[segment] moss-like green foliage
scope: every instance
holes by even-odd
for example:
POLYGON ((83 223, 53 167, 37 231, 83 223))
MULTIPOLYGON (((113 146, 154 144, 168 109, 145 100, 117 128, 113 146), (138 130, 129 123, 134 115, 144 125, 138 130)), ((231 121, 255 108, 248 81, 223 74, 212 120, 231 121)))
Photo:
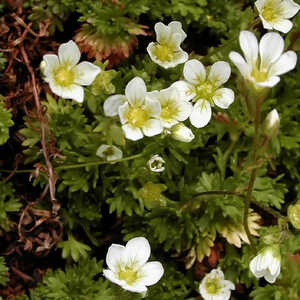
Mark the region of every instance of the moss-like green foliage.
POLYGON ((5 264, 5 260, 4 257, 0 257, 0 284, 1 286, 5 286, 8 280, 7 275, 8 268, 7 268, 5 264))
MULTIPOLYGON (((9 127, 13 126, 14 122, 12 120, 12 115, 10 111, 11 110, 6 109, 3 98, 0 94, 0 145, 2 145, 8 140, 9 136, 9 127)), ((1 60, 0 62, 1 65, 1 60)))

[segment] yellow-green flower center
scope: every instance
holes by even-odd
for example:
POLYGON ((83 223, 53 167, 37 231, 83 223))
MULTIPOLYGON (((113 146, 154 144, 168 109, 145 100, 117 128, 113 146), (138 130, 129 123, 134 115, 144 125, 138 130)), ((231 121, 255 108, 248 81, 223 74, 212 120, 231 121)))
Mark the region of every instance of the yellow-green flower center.
POLYGON ((138 274, 139 273, 132 268, 127 266, 123 269, 122 269, 118 272, 118 276, 120 280, 124 280, 128 285, 131 285, 135 283, 139 277, 138 274))
POLYGON ((74 71, 70 68, 69 68, 64 65, 62 66, 61 66, 57 69, 54 72, 54 79, 58 85, 65 87, 67 87, 74 83, 75 75, 74 71))
POLYGON ((147 122, 149 118, 148 112, 144 109, 141 107, 131 107, 128 112, 127 115, 127 119, 129 124, 133 126, 138 128, 144 126, 147 122))
POLYGON ((209 81, 206 81, 202 83, 196 86, 195 85, 195 89, 196 97, 194 98, 196 101, 200 99, 204 99, 210 102, 211 105, 214 105, 213 99, 212 99, 217 89, 214 85, 214 84, 209 81))
POLYGON ((172 61, 174 58, 174 54, 175 54, 172 47, 166 44, 156 44, 153 51, 154 56, 159 60, 163 62, 172 61))
POLYGON ((171 101, 167 101, 162 105, 161 116, 160 114, 161 119, 162 119, 167 122, 171 121, 175 119, 177 114, 178 114, 179 110, 176 104, 177 103, 175 103, 171 101))
POLYGON ((277 2, 273 0, 271 1, 270 1, 262 8, 262 12, 261 13, 264 19, 268 22, 276 22, 279 17, 280 19, 282 9, 281 8, 277 2))
POLYGON ((218 278, 210 278, 206 281, 205 285, 205 289, 208 294, 213 295, 217 295, 219 292, 221 288, 221 286, 218 278))
POLYGON ((257 68, 256 67, 252 69, 251 75, 255 80, 257 82, 263 82, 267 80, 268 78, 268 72, 266 71, 261 71, 257 68))

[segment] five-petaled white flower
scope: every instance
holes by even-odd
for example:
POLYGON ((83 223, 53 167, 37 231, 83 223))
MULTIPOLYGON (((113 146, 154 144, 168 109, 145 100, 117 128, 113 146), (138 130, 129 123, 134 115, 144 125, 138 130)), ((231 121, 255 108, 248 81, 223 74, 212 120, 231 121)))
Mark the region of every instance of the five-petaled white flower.
POLYGON ((126 138, 135 141, 143 138, 143 135, 149 136, 153 136, 161 133, 163 129, 161 122, 158 118, 159 118, 161 111, 161 106, 159 101, 148 97, 145 83, 141 77, 134 77, 127 85, 125 89, 125 95, 115 95, 107 98, 104 104, 104 111, 106 116, 116 116, 118 113, 122 124, 122 128, 125 134, 126 138))
POLYGON ((204 300, 226 300, 230 299, 231 291, 235 289, 234 285, 231 281, 227 280, 224 279, 224 275, 222 271, 218 268, 219 269, 213 269, 210 273, 205 276, 200 284, 199 291, 204 300))
POLYGON ((108 161, 111 161, 121 159, 123 156, 122 150, 117 147, 113 145, 109 145, 103 144, 97 149, 96 154, 98 156, 101 158, 103 158, 108 161))
POLYGON ((270 30, 275 29, 284 33, 286 33, 290 31, 293 25, 293 24, 289 19, 296 15, 300 8, 300 6, 292 0, 258 0, 254 3, 258 11, 263 24, 263 27, 270 30))
POLYGON ((270 283, 274 283, 275 282, 277 277, 279 276, 281 267, 281 258, 280 253, 279 246, 269 246, 265 248, 260 252, 260 253, 251 260, 250 265, 250 269, 253 274, 258 278, 264 277, 266 281, 270 283))
POLYGON ((274 32, 266 33, 261 39, 259 45, 255 35, 249 31, 241 31, 239 38, 240 45, 245 57, 245 59, 238 53, 234 51, 230 52, 229 57, 239 70, 243 77, 254 84, 254 87, 258 89, 267 87, 269 88, 275 86, 280 80, 279 76, 295 68, 297 60, 297 54, 293 51, 288 51, 283 54, 284 46, 284 41, 280 34, 274 32))
POLYGON ((221 108, 227 109, 234 100, 234 92, 228 88, 221 88, 222 85, 229 79, 231 71, 229 64, 226 62, 221 61, 217 62, 212 65, 208 77, 205 68, 201 62, 193 58, 185 63, 183 72, 185 80, 177 81, 171 85, 174 86, 180 91, 180 98, 188 101, 192 99, 195 104, 191 113, 190 118, 189 116, 192 125, 198 128, 206 126, 211 118, 212 113, 210 107, 216 105, 221 108))
POLYGON ((168 68, 177 66, 177 65, 185 62, 188 58, 188 54, 181 49, 180 45, 186 37, 185 33, 182 29, 181 23, 177 21, 173 21, 166 25, 161 22, 156 23, 154 28, 156 33, 157 42, 152 42, 148 45, 147 50, 151 58, 154 62, 167 69, 168 68))
POLYGON ((177 88, 171 86, 171 87, 158 91, 148 92, 148 96, 159 101, 161 105, 161 113, 159 117, 162 123, 163 127, 170 128, 181 121, 185 121, 190 115, 192 110, 192 104, 185 100, 180 98, 180 94, 177 88))
POLYGON ((165 165, 165 160, 160 156, 157 154, 153 156, 152 156, 147 163, 149 168, 152 172, 163 172, 165 170, 164 163, 165 165))
POLYGON ((80 103, 84 101, 84 91, 82 85, 85 86, 90 85, 101 71, 99 67, 89 62, 84 61, 78 64, 81 55, 78 47, 71 39, 69 42, 61 44, 58 49, 58 56, 53 54, 47 54, 43 56, 43 72, 45 81, 49 83, 50 88, 53 93, 65 99, 72 99, 80 103))
POLYGON ((139 293, 144 293, 147 291, 147 287, 155 284, 160 280, 164 272, 162 264, 156 261, 147 262, 151 252, 149 243, 147 239, 143 237, 137 237, 128 241, 126 245, 113 244, 109 247, 106 258, 106 262, 109 268, 103 271, 104 276, 111 281, 119 285, 126 290, 139 293))

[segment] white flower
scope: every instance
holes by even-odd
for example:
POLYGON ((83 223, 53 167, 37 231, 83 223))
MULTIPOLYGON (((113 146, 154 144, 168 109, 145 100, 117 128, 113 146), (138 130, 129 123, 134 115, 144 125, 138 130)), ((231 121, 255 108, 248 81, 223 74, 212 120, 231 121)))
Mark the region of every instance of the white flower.
POLYGON ((96 155, 109 161, 121 159, 123 156, 122 150, 117 147, 116 146, 103 144, 97 149, 96 154, 96 155))
POLYGON ((107 98, 104 104, 104 111, 107 116, 116 116, 118 113, 122 124, 122 128, 125 134, 126 138, 135 141, 143 138, 143 135, 149 136, 153 136, 161 133, 163 129, 161 121, 157 119, 160 115, 161 111, 161 106, 159 101, 148 97, 145 83, 141 77, 134 77, 127 85, 125 89, 125 95, 115 95, 107 98))
POLYGON ((153 172, 162 172, 166 169, 165 168, 164 166, 165 162, 163 158, 157 154, 153 156, 152 156, 148 162, 147 162, 149 169, 153 172))
POLYGON ((279 76, 295 68, 297 60, 297 54, 293 51, 288 51, 283 54, 284 46, 284 40, 279 34, 274 32, 266 33, 261 39, 259 45, 256 37, 252 32, 246 31, 241 31, 239 38, 240 45, 245 57, 245 59, 238 53, 233 51, 229 53, 229 57, 239 70, 243 77, 247 80, 253 83, 256 88, 273 87, 281 80, 279 76))
POLYGON ((188 54, 181 49, 180 45, 186 37, 185 33, 182 29, 181 23, 177 21, 171 21, 167 26, 160 22, 156 23, 154 28, 156 33, 157 42, 152 42, 148 45, 147 50, 151 58, 154 62, 167 69, 168 68, 177 66, 177 65, 185 62, 188 58, 188 54))
POLYGON ((143 237, 136 237, 127 242, 126 247, 118 244, 113 244, 109 247, 106 258, 106 262, 109 269, 105 269, 103 272, 104 276, 109 280, 119 285, 126 290, 139 293, 144 293, 147 291, 147 287, 155 284, 160 280, 164 272, 163 266, 160 262, 154 261, 147 263, 151 252, 149 243, 147 239, 143 237))
POLYGON ((278 246, 269 246, 265 248, 260 252, 260 253, 251 260, 250 265, 250 269, 253 274, 258 278, 264 277, 269 283, 274 283, 279 275, 280 274, 281 262, 281 258, 279 248, 278 246))
POLYGON ((284 33, 286 33, 290 31, 293 25, 293 24, 289 19, 296 15, 300 8, 300 6, 292 0, 258 0, 254 3, 258 11, 263 24, 263 27, 270 30, 275 29, 284 33))
POLYGON ((191 142, 194 138, 195 137, 192 131, 182 123, 179 123, 177 124, 171 128, 171 137, 176 140, 183 142, 191 142))
POLYGON ((207 76, 205 68, 201 62, 193 58, 185 63, 183 72, 185 80, 176 82, 171 85, 174 86, 180 91, 180 98, 188 101, 192 99, 195 104, 189 118, 193 126, 200 128, 206 126, 211 118, 211 106, 217 105, 219 108, 227 109, 234 100, 234 92, 228 88, 221 88, 222 85, 229 79, 231 71, 229 64, 226 62, 220 61, 213 64, 210 69, 209 75, 207 76))
POLYGON ((171 87, 159 91, 155 91, 148 93, 149 97, 150 97, 159 101, 161 105, 161 113, 159 117, 162 123, 163 127, 170 128, 174 125, 180 122, 186 120, 190 116, 192 109, 191 103, 180 98, 180 94, 177 88, 171 86, 171 87))
POLYGON ((42 69, 45 81, 49 83, 50 88, 53 93, 65 99, 72 99, 78 102, 83 102, 84 96, 84 91, 82 85, 86 86, 91 84, 95 78, 101 71, 99 67, 89 62, 84 61, 78 64, 81 55, 78 47, 71 39, 69 42, 61 44, 58 49, 58 56, 53 54, 47 54, 43 56, 42 69))
POLYGON ((273 109, 272 111, 268 113, 263 124, 264 132, 269 138, 271 138, 277 134, 280 125, 280 121, 278 113, 276 109, 273 109))
POLYGON ((231 291, 235 289, 235 288, 234 284, 230 281, 228 280, 224 280, 224 275, 222 271, 218 268, 219 269, 214 269, 208 274, 204 277, 200 285, 199 290, 200 293, 204 300, 226 300, 230 299, 231 291))

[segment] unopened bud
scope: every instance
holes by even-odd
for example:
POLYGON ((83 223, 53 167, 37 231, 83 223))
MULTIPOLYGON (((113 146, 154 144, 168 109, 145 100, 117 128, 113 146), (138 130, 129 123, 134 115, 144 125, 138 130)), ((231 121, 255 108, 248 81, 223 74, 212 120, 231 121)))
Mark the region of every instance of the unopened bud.
POLYGON ((290 221, 295 228, 300 229, 300 201, 297 202, 297 203, 288 207, 288 216, 290 221))
POLYGON ((43 76, 45 76, 45 75, 44 72, 45 74, 46 63, 43 59, 40 64, 40 70, 43 76))
POLYGON ((178 141, 185 142, 187 143, 192 141, 194 138, 195 137, 192 131, 182 123, 178 123, 171 128, 171 137, 178 141))
POLYGON ((274 109, 270 112, 269 112, 264 122, 263 126, 265 135, 269 138, 271 138, 277 135, 279 129, 280 123, 280 121, 278 113, 276 109, 274 109))

